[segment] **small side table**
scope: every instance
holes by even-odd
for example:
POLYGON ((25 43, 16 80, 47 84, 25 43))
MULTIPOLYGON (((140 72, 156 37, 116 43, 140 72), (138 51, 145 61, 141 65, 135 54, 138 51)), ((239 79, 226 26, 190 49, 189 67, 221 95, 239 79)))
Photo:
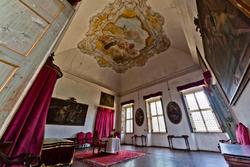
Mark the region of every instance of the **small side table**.
POLYGON ((132 145, 138 146, 137 143, 137 138, 141 138, 141 147, 146 146, 147 146, 147 136, 145 135, 134 135, 130 138, 132 139, 132 145))
POLYGON ((169 148, 170 147, 172 149, 174 149, 172 139, 175 138, 183 138, 184 140, 188 151, 190 151, 190 147, 188 139, 189 136, 187 135, 176 136, 172 135, 168 135, 169 148))

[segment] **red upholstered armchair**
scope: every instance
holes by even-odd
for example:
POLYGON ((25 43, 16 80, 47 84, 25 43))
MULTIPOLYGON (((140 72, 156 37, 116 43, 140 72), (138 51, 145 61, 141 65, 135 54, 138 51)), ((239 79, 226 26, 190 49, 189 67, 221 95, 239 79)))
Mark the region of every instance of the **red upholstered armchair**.
POLYGON ((92 132, 87 132, 85 136, 86 143, 90 144, 91 146, 93 142, 93 136, 92 132))
POLYGON ((75 144, 76 148, 82 148, 85 143, 86 143, 85 140, 85 136, 84 132, 80 132, 76 134, 76 139, 75 144))

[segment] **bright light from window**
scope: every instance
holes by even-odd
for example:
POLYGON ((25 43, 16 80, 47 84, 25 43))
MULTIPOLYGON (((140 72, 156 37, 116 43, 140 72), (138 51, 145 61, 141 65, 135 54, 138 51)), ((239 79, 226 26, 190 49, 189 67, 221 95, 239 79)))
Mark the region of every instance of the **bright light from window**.
POLYGON ((214 114, 206 95, 203 90, 200 90, 185 94, 184 93, 185 101, 186 105, 189 113, 191 122, 194 132, 221 132, 221 128, 220 127, 217 119, 214 114))
MULTIPOLYGON (((125 117, 124 123, 123 124, 125 124, 125 130, 126 133, 133 133, 133 105, 131 104, 132 105, 127 105, 122 107, 122 110, 124 114, 123 114, 125 117)), ((123 126, 124 126, 124 125, 121 125, 123 126)))
POLYGON ((152 131, 154 133, 162 133, 166 132, 166 127, 163 112, 161 98, 147 101, 148 108, 148 112, 150 116, 148 118, 149 128, 151 128, 150 131, 152 131))

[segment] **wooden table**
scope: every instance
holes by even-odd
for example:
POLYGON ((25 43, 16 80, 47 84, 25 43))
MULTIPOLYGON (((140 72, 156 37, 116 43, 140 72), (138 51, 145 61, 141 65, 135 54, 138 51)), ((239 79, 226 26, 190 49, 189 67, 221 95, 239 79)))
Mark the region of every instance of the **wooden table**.
POLYGON ((250 167, 250 145, 245 145, 233 144, 221 143, 219 144, 221 152, 227 162, 229 166, 230 167, 250 167))

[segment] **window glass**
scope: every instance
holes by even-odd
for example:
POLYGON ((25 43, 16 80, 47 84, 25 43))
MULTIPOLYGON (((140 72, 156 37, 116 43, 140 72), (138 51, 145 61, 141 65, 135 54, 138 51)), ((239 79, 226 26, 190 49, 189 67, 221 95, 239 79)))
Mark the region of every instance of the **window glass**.
POLYGON ((198 110, 198 106, 195 99, 194 94, 190 94, 186 95, 186 98, 188 106, 187 107, 191 110, 198 110))
POLYGON ((133 120, 130 120, 130 125, 131 123, 130 128, 131 126, 130 133, 134 132, 133 131, 133 120))
POLYGON ((206 131, 205 125, 202 119, 201 113, 199 112, 191 112, 191 116, 193 120, 194 126, 196 131, 206 131))
POLYGON ((156 102, 157 110, 158 115, 162 115, 163 114, 161 101, 158 101, 156 102))
POLYGON ((160 116, 158 117, 159 121, 159 126, 160 132, 166 132, 165 126, 164 117, 162 116, 160 116))
POLYGON ((221 129, 217 119, 211 107, 207 97, 204 91, 202 90, 198 90, 191 93, 185 94, 184 93, 185 99, 185 103, 187 107, 190 117, 191 124, 195 132, 221 132, 221 129))
POLYGON ((195 93, 195 95, 199 104, 200 108, 203 109, 210 108, 210 105, 206 96, 204 92, 202 91, 195 93))
POLYGON ((153 132, 159 132, 159 128, 158 121, 157 117, 152 117, 152 124, 153 132))
POLYGON ((157 115, 156 108, 156 103, 155 102, 151 102, 150 105, 150 109, 152 117, 153 116, 157 115))
POLYGON ((131 120, 127 120, 126 123, 126 132, 129 133, 131 132, 131 120))
POLYGON ((134 127, 133 122, 133 105, 127 105, 129 106, 125 105, 127 106, 122 106, 122 113, 123 111, 122 117, 125 117, 121 119, 125 121, 122 121, 122 123, 121 127, 124 129, 125 129, 125 133, 133 133, 133 125, 134 127), (123 128, 124 126, 125 128, 123 128))
POLYGON ((126 115, 127 119, 131 119, 132 118, 131 113, 131 112, 130 108, 127 108, 126 111, 126 115))
POLYGON ((148 118, 148 131, 151 132, 151 130, 155 133, 165 133, 166 131, 166 127, 164 118, 164 114, 162 106, 162 102, 160 98, 159 99, 155 99, 147 101, 147 113, 150 115, 146 118, 148 118))
POLYGON ((205 120, 206 120, 206 124, 208 131, 220 131, 220 129, 218 125, 218 121, 217 123, 216 118, 214 114, 211 110, 205 110, 207 111, 202 111, 202 114, 205 120))
POLYGON ((130 118, 131 118, 135 117, 133 115, 133 110, 132 109, 134 108, 130 107, 130 118))

